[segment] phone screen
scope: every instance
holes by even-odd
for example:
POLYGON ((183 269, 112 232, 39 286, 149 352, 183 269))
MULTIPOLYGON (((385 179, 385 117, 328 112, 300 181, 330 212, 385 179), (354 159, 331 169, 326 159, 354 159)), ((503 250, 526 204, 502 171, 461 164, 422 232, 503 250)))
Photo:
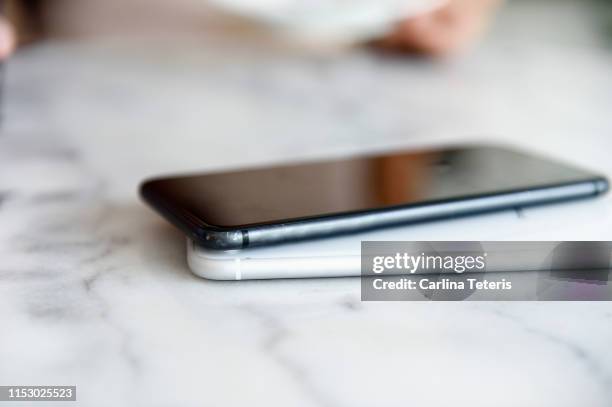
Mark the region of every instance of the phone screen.
POLYGON ((224 228, 233 228, 282 222, 299 219, 373 210, 389 207, 464 198, 592 180, 595 174, 552 161, 510 150, 490 147, 470 147, 428 151, 395 153, 320 162, 305 163, 237 171, 162 179, 148 182, 144 188, 166 207, 181 210, 209 225, 224 228))

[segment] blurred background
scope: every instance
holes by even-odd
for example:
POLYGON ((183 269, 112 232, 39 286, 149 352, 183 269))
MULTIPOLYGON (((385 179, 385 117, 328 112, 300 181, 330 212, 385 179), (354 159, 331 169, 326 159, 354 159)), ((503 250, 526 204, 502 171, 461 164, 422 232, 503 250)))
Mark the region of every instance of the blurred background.
MULTIPOLYGON (((81 178, 70 190, 96 184, 98 199, 135 202, 138 185, 144 178, 160 174, 210 170, 442 144, 489 143, 511 144, 605 173, 612 173, 612 162, 606 157, 612 145, 612 74, 612 0, 399 0, 373 1, 317 0, 182 0, 178 1, 10 0, 4 3, 5 18, 0 28, 0 51, 7 67, 3 89, 4 141, 8 161, 21 149, 39 148, 43 162, 57 149, 70 151, 75 169, 57 174, 59 185, 79 174, 81 178)), ((53 170, 32 176, 32 185, 53 185, 53 170)), ((7 172, 14 172, 16 163, 6 162, 7 172)))
POLYGON ((5 132, 36 126, 37 141, 71 144, 87 162, 111 178, 109 193, 132 197, 139 180, 152 174, 254 164, 426 144, 498 141, 568 157, 593 168, 593 162, 602 162, 610 131, 611 84, 612 2, 603 0, 516 0, 505 2, 494 0, 391 0, 382 2, 331 0, 308 2, 297 0, 182 0, 178 1, 18 0, 5 2, 6 14, 17 34, 18 46, 8 63, 5 97, 5 132))

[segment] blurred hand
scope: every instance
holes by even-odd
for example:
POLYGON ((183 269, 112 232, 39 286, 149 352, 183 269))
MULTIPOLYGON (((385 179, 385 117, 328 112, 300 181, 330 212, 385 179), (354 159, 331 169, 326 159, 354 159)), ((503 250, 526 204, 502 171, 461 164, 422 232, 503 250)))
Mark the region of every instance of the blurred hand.
POLYGON ((435 11, 400 22, 392 33, 381 41, 382 46, 433 55, 446 55, 460 50, 468 45, 484 31, 493 12, 501 0, 450 0, 447 4, 435 11))
POLYGON ((15 42, 16 42, 14 30, 8 21, 4 18, 0 16, 0 61, 6 59, 13 51, 15 47, 15 42))

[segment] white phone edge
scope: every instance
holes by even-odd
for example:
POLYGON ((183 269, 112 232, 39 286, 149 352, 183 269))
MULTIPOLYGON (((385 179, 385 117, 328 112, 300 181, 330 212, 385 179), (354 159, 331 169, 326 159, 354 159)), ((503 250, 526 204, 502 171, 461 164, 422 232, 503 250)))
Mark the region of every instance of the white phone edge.
MULTIPOLYGON (((187 238, 187 261, 192 272, 197 276, 213 280, 235 280, 313 278, 348 277, 361 276, 361 264, 360 241, 356 238, 351 246, 344 247, 337 245, 337 241, 315 242, 304 243, 273 248, 219 251, 203 248, 187 238), (326 244, 326 250, 321 249, 326 244)), ((558 242, 545 242, 540 243, 539 248, 532 248, 529 241, 511 252, 504 250, 505 256, 496 256, 496 261, 487 263, 487 269, 480 272, 539 271, 550 270, 551 260, 550 254, 558 242)), ((497 250, 486 242, 481 242, 485 252, 493 253, 497 250)), ((417 271, 418 274, 427 274, 427 271, 417 271)))
POLYGON ((234 250, 230 251, 215 251, 206 249, 196 245, 191 240, 187 239, 187 261, 190 269, 197 276, 214 280, 241 280, 264 279, 302 278, 343 277, 360 276, 361 272, 361 255, 347 255, 303 257, 250 257, 247 251, 234 250))

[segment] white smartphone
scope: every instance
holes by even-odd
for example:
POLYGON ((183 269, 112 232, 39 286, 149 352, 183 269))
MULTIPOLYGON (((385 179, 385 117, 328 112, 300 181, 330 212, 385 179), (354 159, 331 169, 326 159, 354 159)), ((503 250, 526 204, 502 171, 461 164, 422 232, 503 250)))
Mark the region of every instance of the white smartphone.
MULTIPOLYGON (((400 227, 351 235, 266 247, 232 250, 215 250, 207 248, 187 238, 187 256, 189 267, 194 274, 204 278, 218 280, 240 280, 294 278, 345 277, 361 276, 361 241, 403 241, 448 239, 460 240, 471 239, 475 241, 498 238, 500 234, 495 234, 495 226, 511 230, 521 225, 513 212, 509 212, 490 216, 476 230, 468 231, 461 219, 451 228, 456 232, 441 230, 442 225, 429 225, 427 232, 417 230, 413 227, 400 227)), ((513 242, 509 245, 502 247, 494 241, 477 242, 489 255, 489 260, 483 272, 531 271, 550 270, 551 264, 550 254, 559 242, 513 242)), ((417 275, 427 272, 417 271, 417 275)), ((443 247, 446 242, 439 242, 443 247)))
POLYGON ((268 248, 233 250, 223 251, 207 249, 191 240, 187 239, 187 256, 189 267, 194 274, 204 278, 218 280, 234 280, 298 278, 335 277, 360 276, 360 257, 359 250, 355 251, 355 247, 342 248, 333 237, 331 242, 316 248, 318 243, 289 245, 268 248), (336 253, 317 249, 325 247, 326 249, 337 248, 336 253), (295 246, 312 246, 296 250, 295 246))

